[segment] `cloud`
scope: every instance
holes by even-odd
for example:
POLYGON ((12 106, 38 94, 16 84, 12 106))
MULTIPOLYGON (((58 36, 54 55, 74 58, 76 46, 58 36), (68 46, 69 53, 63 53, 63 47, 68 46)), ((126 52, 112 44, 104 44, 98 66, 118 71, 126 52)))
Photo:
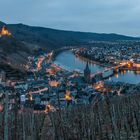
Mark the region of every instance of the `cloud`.
POLYGON ((140 21, 139 17, 140 13, 140 1, 138 0, 102 0, 2 0, 0 7, 0 14, 1 20, 12 23, 17 23, 21 22, 26 24, 42 26, 55 28, 59 29, 76 30, 83 31, 100 32, 113 33, 111 32, 129 35, 140 36, 140 31, 138 30, 140 27, 140 21))

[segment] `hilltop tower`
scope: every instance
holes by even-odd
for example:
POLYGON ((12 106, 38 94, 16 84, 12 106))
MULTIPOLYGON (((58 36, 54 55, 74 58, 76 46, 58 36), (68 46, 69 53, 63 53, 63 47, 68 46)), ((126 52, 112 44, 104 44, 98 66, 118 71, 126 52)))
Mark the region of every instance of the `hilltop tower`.
POLYGON ((91 72, 89 68, 88 62, 87 61, 86 68, 84 70, 84 78, 87 83, 90 83, 91 77, 90 79, 91 72))

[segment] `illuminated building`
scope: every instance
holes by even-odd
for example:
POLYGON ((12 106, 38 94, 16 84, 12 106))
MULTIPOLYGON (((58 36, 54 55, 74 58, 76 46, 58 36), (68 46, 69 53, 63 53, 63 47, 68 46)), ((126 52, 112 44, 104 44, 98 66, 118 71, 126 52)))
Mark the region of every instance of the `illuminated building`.
POLYGON ((70 91, 67 90, 66 92, 65 99, 67 101, 71 101, 72 99, 70 91))
POLYGON ((12 35, 8 30, 5 25, 4 27, 3 25, 3 27, 0 33, 0 37, 3 36, 11 36, 12 35))

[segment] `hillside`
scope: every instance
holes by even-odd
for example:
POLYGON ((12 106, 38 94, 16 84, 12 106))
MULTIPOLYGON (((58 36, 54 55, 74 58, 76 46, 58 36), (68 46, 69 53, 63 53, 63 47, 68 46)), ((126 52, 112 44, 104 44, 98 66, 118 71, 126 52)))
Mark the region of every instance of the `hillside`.
POLYGON ((28 60, 28 56, 32 54, 30 49, 22 42, 16 39, 12 34, 7 28, 6 26, 3 26, 1 30, 0 31, 0 71, 3 70, 6 72, 6 77, 7 75, 8 79, 11 77, 15 79, 22 77, 23 77, 23 73, 25 72, 25 68, 28 60))
POLYGON ((18 40, 22 42, 32 50, 33 49, 37 49, 42 48, 46 50, 54 49, 59 48, 63 46, 71 45, 75 45, 86 44, 92 41, 111 41, 130 40, 140 40, 140 38, 137 38, 126 36, 115 34, 106 34, 90 33, 82 32, 66 31, 53 29, 47 28, 30 26, 22 24, 6 24, 2 22, 0 22, 0 30, 4 24, 5 25, 6 25, 14 37, 18 40))
POLYGON ((6 63, 8 63, 12 65, 16 65, 15 66, 22 63, 22 64, 26 64, 27 58, 27 57, 30 53, 30 51, 24 44, 13 37, 3 36, 4 37, 0 37, 0 62, 3 63, 1 62, 6 63))
POLYGON ((22 41, 23 41, 44 47, 52 49, 55 48, 67 45, 77 45, 87 43, 91 41, 108 41, 127 40, 138 40, 138 38, 130 37, 121 35, 113 34, 107 34, 89 33, 79 32, 69 31, 57 30, 48 28, 36 27, 29 26, 21 24, 9 24, 8 27, 16 38, 22 41))
MULTIPOLYGON (((9 121, 11 122, 9 128, 9 137, 15 138, 15 135, 19 140, 24 138, 28 140, 32 139, 37 140, 45 140, 43 139, 53 140, 57 139, 58 140, 140 140, 140 119, 139 121, 140 115, 140 94, 133 95, 113 98, 113 101, 107 98, 104 102, 100 103, 80 106, 69 108, 65 110, 60 111, 47 114, 41 113, 34 113, 30 111, 18 112, 17 119, 14 117, 16 113, 12 111, 10 116, 9 114, 9 121)), ((4 111, 0 115, 0 124, 2 124, 4 116, 4 111)), ((2 125, 0 128, 0 132, 2 132, 4 128, 2 125)), ((2 138, 2 135, 0 135, 0 138, 2 138)))
POLYGON ((139 40, 139 38, 137 38, 126 36, 115 34, 104 34, 80 32, 69 31, 59 30, 47 28, 30 26, 22 24, 6 24, 2 22, 0 22, 0 29, 5 24, 15 37, 17 39, 21 41, 23 41, 29 44, 31 44, 37 47, 41 47, 49 49, 54 49, 62 46, 69 45, 77 45, 86 43, 92 41, 108 41, 127 40, 139 40))
MULTIPOLYGON (((64 111, 50 114, 50 120, 53 126, 49 125, 50 127, 49 132, 54 129, 55 135, 52 131, 51 136, 56 136, 58 140, 65 140, 63 139, 72 140, 129 140, 127 139, 134 140, 139 140, 140 138, 140 120, 139 122, 140 114, 139 112, 140 108, 140 101, 139 103, 140 95, 138 94, 134 95, 133 93, 133 95, 120 97, 115 97, 111 99, 107 97, 104 101, 105 102, 96 103, 88 105, 78 106, 74 108, 70 108, 64 111)), ((44 138, 48 136, 47 134, 44 134, 44 138)), ((46 130, 48 130, 47 124, 46 126, 45 124, 46 130)))

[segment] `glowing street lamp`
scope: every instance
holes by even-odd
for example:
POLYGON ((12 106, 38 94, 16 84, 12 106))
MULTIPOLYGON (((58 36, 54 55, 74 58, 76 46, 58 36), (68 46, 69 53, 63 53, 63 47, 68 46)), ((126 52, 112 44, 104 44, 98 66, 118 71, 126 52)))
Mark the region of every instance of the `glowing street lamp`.
POLYGON ((67 102, 67 107, 69 105, 72 100, 72 97, 70 91, 66 90, 65 99, 67 102))

